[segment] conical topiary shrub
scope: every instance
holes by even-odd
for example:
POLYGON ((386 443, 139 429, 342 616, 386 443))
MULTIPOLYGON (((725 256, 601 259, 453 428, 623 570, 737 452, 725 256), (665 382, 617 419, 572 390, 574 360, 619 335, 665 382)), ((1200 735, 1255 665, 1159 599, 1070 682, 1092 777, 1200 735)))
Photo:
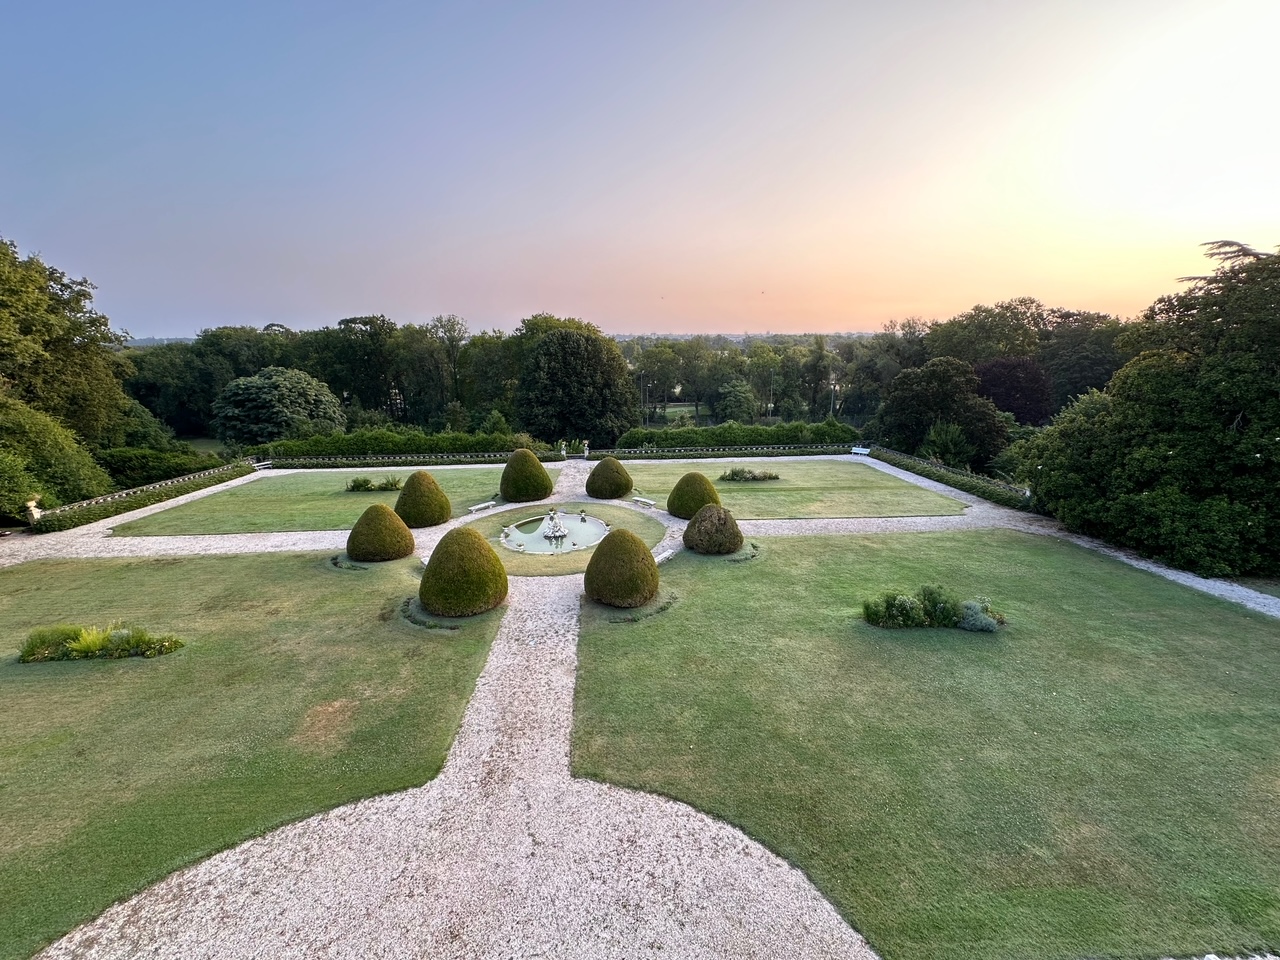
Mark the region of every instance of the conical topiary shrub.
POLYGON ((683 541, 686 547, 697 553, 718 555, 733 553, 740 549, 743 543, 743 537, 736 521, 729 510, 718 504, 709 503, 700 508, 690 521, 683 534, 683 541))
POLYGON ((424 610, 437 616, 460 617, 475 615, 491 609, 503 601, 508 593, 508 578, 502 562, 492 547, 480 533, 471 527, 458 527, 446 533, 432 552, 421 579, 418 598, 424 610))
POLYGON ((548 473, 536 456, 529 449, 521 448, 511 452, 503 472, 499 489, 504 500, 511 502, 528 502, 544 499, 552 493, 553 483, 548 473))
POLYGON ((417 528, 437 525, 450 519, 452 510, 449 499, 429 472, 420 470, 412 473, 405 483, 397 499, 394 510, 407 526, 417 528))
POLYGON ((591 599, 610 606, 622 608, 638 607, 650 601, 657 593, 659 585, 658 567, 648 546, 636 534, 624 529, 617 529, 606 535, 596 547, 585 572, 584 585, 587 596, 591 599))
POLYGON ((351 560, 362 562, 378 562, 398 559, 410 555, 415 547, 414 535, 396 513, 387 505, 379 503, 367 508, 353 527, 347 542, 347 553, 351 560))
POLYGON ((594 467, 586 482, 586 491, 589 496, 598 499, 615 499, 625 496, 633 487, 632 479, 622 464, 614 457, 606 456, 594 467))
POLYGON ((690 472, 683 476, 669 494, 667 501, 667 511, 673 515, 686 520, 690 519, 706 504, 720 504, 720 499, 714 486, 706 476, 697 472, 690 472))

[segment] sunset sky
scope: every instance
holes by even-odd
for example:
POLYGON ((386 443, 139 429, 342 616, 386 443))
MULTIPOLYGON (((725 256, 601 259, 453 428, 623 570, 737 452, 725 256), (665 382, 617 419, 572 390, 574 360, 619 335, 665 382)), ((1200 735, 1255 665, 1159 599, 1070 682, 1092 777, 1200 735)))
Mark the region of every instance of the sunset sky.
POLYGON ((0 236, 99 287, 96 305, 135 336, 191 336, 206 326, 279 322, 301 330, 377 312, 404 324, 454 312, 474 330, 511 327, 538 310, 587 319, 610 333, 875 330, 905 316, 943 319, 976 304, 1032 295, 1049 304, 1132 316, 1186 275, 1207 271, 1199 243, 1228 238, 1273 251, 1280 243, 1280 131, 1274 90, 1278 0, 948 0, 807 2, 287 3, 265 0, 195 4, 12 3, 0 31, 0 236))

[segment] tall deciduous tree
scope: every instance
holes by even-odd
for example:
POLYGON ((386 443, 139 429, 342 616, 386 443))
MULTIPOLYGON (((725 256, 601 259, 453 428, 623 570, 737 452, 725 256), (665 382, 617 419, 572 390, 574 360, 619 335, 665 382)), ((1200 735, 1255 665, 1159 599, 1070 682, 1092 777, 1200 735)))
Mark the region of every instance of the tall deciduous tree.
POLYGON ((239 378, 228 384, 214 404, 214 430, 225 442, 248 445, 339 431, 344 427, 345 419, 337 399, 325 384, 300 370, 270 366, 253 377, 239 378))
POLYGON ((981 468, 1005 446, 1008 432, 1008 421, 990 401, 978 395, 979 382, 969 363, 950 357, 932 359, 922 367, 903 371, 891 383, 882 405, 867 430, 887 446, 909 453, 919 452, 935 422, 958 425, 972 449, 972 456, 968 465, 976 469, 981 468))
POLYGON ((625 360, 615 342, 594 331, 560 326, 540 335, 527 356, 521 372, 517 398, 517 406, 523 426, 536 437, 551 442, 563 438, 583 438, 598 446, 610 445, 626 430, 639 423, 638 396, 625 360))
POLYGON ((998 357, 975 365, 974 371, 980 381, 979 394, 989 399, 1000 409, 1012 414, 1019 423, 1037 426, 1045 422, 1053 411, 1049 377, 1037 361, 1030 357, 998 357))

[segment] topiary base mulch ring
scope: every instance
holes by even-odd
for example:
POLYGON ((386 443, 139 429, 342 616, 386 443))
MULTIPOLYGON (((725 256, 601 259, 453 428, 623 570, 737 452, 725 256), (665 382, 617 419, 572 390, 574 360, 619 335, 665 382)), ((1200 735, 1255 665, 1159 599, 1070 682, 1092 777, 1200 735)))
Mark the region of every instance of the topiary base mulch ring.
POLYGON ((627 624, 636 623, 664 613, 671 609, 681 599, 675 592, 660 588, 654 598, 642 606, 625 610, 621 610, 584 597, 584 602, 589 603, 605 613, 606 621, 612 624, 627 624))
MULTIPOLYGON (((452 618, 436 616, 422 607, 420 600, 416 597, 406 597, 398 608, 400 617, 413 626, 434 630, 458 631, 463 624, 471 622, 473 618, 452 618)), ((501 605, 496 610, 502 610, 501 605)))
POLYGON ((365 571, 370 568, 366 565, 354 562, 345 554, 338 554, 333 556, 326 562, 326 566, 333 569, 344 571, 365 571))

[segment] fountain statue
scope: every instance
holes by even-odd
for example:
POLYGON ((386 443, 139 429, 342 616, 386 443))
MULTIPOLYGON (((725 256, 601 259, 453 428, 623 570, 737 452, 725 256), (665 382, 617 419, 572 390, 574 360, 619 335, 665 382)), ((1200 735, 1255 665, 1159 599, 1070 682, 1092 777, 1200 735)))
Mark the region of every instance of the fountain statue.
POLYGON ((553 542, 558 546, 568 535, 568 531, 564 524, 561 522, 556 509, 552 507, 547 517, 544 527, 543 538, 553 542))

